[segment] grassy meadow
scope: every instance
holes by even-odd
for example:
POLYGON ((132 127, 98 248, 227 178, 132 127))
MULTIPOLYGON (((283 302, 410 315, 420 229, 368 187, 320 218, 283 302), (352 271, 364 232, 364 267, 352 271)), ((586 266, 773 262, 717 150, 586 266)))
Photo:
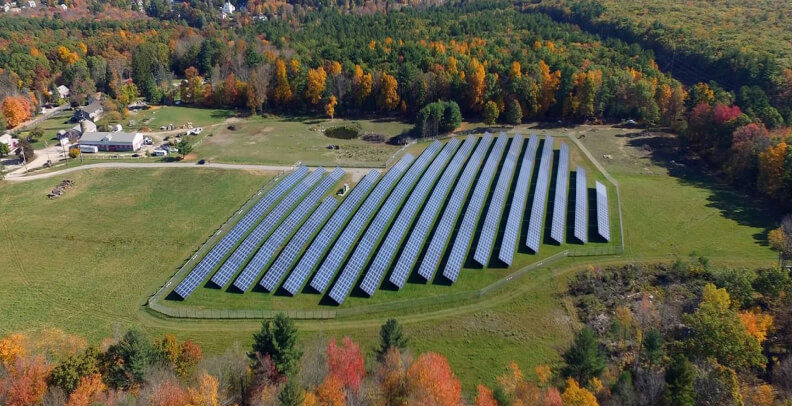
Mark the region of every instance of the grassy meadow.
MULTIPOLYGON (((22 183, 0 182, 0 247, 5 254, 0 261, 0 307, 5 311, 0 323, 0 336, 11 331, 34 332, 47 326, 82 335, 96 343, 129 327, 140 328, 154 336, 169 333, 196 340, 209 352, 220 352, 232 345, 248 346, 260 323, 256 320, 173 320, 146 311, 143 304, 219 226, 272 176, 265 173, 203 169, 137 169, 133 170, 90 170, 68 174, 77 184, 58 200, 48 200, 45 195, 58 183, 59 177, 22 183)), ((620 183, 626 246, 625 256, 569 258, 531 272, 498 291, 478 300, 408 312, 394 310, 368 316, 322 321, 298 321, 304 342, 348 335, 361 342, 365 350, 374 347, 379 326, 388 316, 397 316, 406 326, 414 351, 437 351, 447 356, 467 392, 473 392, 478 382, 490 384, 512 359, 529 375, 536 364, 557 362, 576 325, 574 315, 560 296, 569 274, 590 264, 632 261, 666 261, 695 252, 720 265, 757 266, 773 264, 776 256, 766 245, 766 234, 775 217, 760 204, 724 187, 692 163, 669 156, 666 136, 630 130, 585 126, 568 129, 519 128, 522 133, 587 135, 580 140, 620 183)), ((291 299, 253 291, 242 295, 201 288, 195 296, 176 306, 203 305, 238 307, 256 305, 277 308, 318 308, 319 294, 304 294, 291 299)), ((357 306, 479 287, 508 273, 505 269, 465 269, 457 286, 411 283, 400 293, 380 289, 372 299, 353 297, 343 306, 357 306)), ((247 146, 250 156, 260 154, 263 163, 278 152, 262 148, 263 142, 247 146)), ((583 162, 590 174, 589 187, 593 187, 593 169, 575 151, 572 162, 583 162)), ((520 254, 515 269, 536 260, 534 255, 520 254)), ((564 248, 544 245, 540 257, 564 248)), ((615 217, 615 192, 611 189, 611 214, 615 217)), ((287 144, 284 132, 271 130, 287 144)), ((244 142, 230 144, 241 152, 244 142)), ((282 154, 297 154, 297 147, 282 154)), ((287 121, 283 129, 298 125, 287 121)), ((246 121, 237 132, 245 131, 246 121)))

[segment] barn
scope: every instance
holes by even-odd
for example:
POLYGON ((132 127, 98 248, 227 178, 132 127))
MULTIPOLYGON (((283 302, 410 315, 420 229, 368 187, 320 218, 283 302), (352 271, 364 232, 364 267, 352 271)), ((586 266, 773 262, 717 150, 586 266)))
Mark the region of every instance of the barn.
POLYGON ((112 132, 91 132, 83 134, 79 141, 79 145, 86 145, 95 146, 102 151, 136 151, 140 149, 143 143, 143 138, 142 134, 138 133, 112 132))

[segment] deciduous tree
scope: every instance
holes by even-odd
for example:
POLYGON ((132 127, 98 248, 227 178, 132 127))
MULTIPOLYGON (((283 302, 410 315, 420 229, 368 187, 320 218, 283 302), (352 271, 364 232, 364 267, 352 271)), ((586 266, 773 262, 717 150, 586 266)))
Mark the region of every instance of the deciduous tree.
POLYGON ((328 373, 337 377, 343 387, 357 393, 365 373, 365 362, 360 350, 359 346, 348 337, 343 337, 341 346, 337 345, 335 339, 331 340, 327 349, 327 363, 328 373))
POLYGON ((596 397, 589 391, 585 388, 580 387, 577 381, 572 378, 567 378, 566 383, 566 387, 562 395, 564 406, 597 406, 598 404, 596 397))
POLYGON ((455 406, 461 402, 461 385, 451 369, 445 357, 435 353, 423 353, 407 372, 408 390, 414 404, 422 405, 455 406))
POLYGON ((322 95, 326 87, 327 75, 324 69, 321 66, 315 69, 309 69, 308 71, 305 96, 309 103, 313 105, 317 105, 321 99, 322 95))

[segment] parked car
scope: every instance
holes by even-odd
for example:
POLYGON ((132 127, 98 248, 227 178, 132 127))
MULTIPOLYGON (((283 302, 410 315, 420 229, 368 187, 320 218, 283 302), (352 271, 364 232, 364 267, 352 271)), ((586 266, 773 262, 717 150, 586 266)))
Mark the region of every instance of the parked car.
POLYGON ((196 163, 199 165, 203 165, 207 162, 203 159, 200 160, 196 163))

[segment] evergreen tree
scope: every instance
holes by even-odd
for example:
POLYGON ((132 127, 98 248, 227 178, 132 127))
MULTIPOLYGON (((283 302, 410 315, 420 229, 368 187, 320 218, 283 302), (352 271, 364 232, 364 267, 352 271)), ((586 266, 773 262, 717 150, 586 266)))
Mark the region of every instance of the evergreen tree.
POLYGON ((380 335, 380 346, 377 352, 378 356, 381 357, 392 347, 401 350, 405 349, 407 347, 408 341, 404 334, 402 326, 394 319, 389 319, 381 326, 380 335))
POLYGON ((293 376, 297 369, 302 353, 296 346, 297 340, 297 330, 292 320, 282 313, 280 313, 272 320, 263 321, 260 333, 254 334, 254 342, 252 347, 252 351, 248 356, 253 360, 257 360, 256 354, 266 355, 270 356, 279 374, 283 376, 293 376))
POLYGON ((605 359, 604 355, 600 349, 594 331, 586 327, 578 332, 574 340, 572 347, 562 355, 567 365, 563 368, 562 372, 564 377, 571 377, 580 382, 588 382, 593 378, 599 376, 601 372, 605 369, 605 359))
POLYGON ((440 131, 443 133, 451 133, 461 124, 462 118, 461 112, 458 104, 455 101, 443 102, 444 108, 442 118, 440 122, 440 131))
POLYGON ((288 379, 286 383, 283 386, 278 396, 278 399, 281 405, 286 406, 299 406, 303 405, 304 397, 304 393, 295 379, 288 379))
POLYGON ((666 387, 664 395, 664 404, 668 406, 693 406, 695 399, 695 394, 693 390, 693 386, 695 379, 695 373, 692 364, 682 354, 675 356, 672 362, 666 369, 665 377, 666 383, 666 387))
POLYGON ((485 124, 490 125, 495 124, 497 120, 500 113, 497 103, 493 101, 489 101, 485 104, 483 116, 485 124))
POLYGON ((102 374, 109 385, 116 388, 128 389, 142 383, 146 373, 156 362, 158 355, 148 337, 136 330, 129 330, 118 343, 113 345, 103 354, 102 365, 102 374))

